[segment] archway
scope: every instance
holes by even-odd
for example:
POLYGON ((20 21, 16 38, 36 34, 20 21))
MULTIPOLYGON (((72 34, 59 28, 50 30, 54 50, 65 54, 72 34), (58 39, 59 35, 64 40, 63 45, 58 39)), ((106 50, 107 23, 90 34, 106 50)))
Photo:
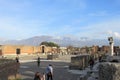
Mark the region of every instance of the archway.
POLYGON ((2 50, 0 48, 0 57, 2 54, 2 50))
POLYGON ((46 52, 45 51, 44 49, 46 48, 43 46, 42 47, 42 53, 46 52))
POLYGON ((20 48, 17 48, 16 50, 16 54, 19 55, 21 52, 20 48))

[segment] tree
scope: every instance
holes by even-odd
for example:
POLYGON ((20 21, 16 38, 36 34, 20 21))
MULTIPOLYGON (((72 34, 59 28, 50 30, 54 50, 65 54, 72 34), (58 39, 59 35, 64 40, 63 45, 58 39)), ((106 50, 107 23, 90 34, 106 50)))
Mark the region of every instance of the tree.
POLYGON ((45 41, 43 43, 42 41, 40 45, 43 45, 51 47, 59 47, 59 45, 53 42, 49 42, 45 41))
POLYGON ((43 45, 48 46, 48 42, 47 41, 41 42, 40 46, 41 45, 43 45))

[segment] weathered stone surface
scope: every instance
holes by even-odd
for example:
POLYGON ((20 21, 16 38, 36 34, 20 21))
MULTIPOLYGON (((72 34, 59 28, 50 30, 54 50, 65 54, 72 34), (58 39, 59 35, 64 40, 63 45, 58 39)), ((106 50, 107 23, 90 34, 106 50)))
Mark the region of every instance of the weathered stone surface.
POLYGON ((108 56, 107 59, 108 62, 120 62, 120 56, 108 56))
POLYGON ((17 71, 19 67, 19 63, 16 63, 16 61, 10 60, 3 59, 5 60, 1 59, 2 62, 0 64, 0 80, 9 80, 10 78, 10 76, 15 76, 15 78, 17 73, 19 72, 17 71))
POLYGON ((50 60, 51 60, 55 59, 59 57, 57 54, 52 54, 54 55, 47 55, 47 59, 50 60))
POLYGON ((80 56, 71 57, 71 62, 69 68, 72 69, 81 69, 79 70, 84 69, 87 67, 88 67, 89 63, 88 65, 89 57, 91 55, 78 55, 80 56))
POLYGON ((110 63, 106 62, 108 63, 101 63, 99 67, 99 80, 120 80, 120 63, 110 63))

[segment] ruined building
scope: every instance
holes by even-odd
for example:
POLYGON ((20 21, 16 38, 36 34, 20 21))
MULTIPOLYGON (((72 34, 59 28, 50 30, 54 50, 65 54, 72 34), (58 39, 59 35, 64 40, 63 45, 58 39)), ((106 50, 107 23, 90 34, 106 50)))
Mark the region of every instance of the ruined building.
MULTIPOLYGON (((41 53, 53 53, 53 51, 52 47, 48 47, 44 45, 38 46, 32 46, 18 45, 0 45, 0 55, 4 56, 7 55, 14 55, 18 54, 23 55, 30 54, 39 53, 43 54, 41 53)), ((55 51, 55 50, 54 49, 54 51, 55 51)))

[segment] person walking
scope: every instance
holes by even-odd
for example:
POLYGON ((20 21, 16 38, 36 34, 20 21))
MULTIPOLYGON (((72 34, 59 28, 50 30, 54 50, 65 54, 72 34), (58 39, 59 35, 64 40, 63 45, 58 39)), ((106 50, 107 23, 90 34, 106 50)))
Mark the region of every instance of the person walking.
POLYGON ((48 67, 47 65, 46 72, 46 74, 47 80, 53 80, 53 68, 51 64, 50 63, 48 67))
POLYGON ((19 57, 16 57, 16 62, 19 63, 19 57))
POLYGON ((38 57, 37 62, 38 68, 40 65, 40 57, 38 57))

